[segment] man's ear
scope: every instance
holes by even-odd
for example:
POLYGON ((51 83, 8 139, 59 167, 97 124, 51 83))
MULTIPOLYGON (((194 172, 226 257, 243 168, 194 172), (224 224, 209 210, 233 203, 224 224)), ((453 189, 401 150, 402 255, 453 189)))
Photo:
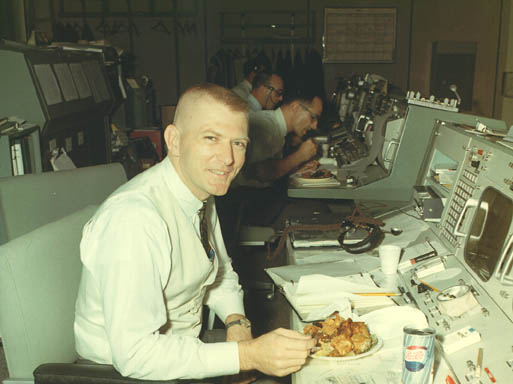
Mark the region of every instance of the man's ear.
POLYGON ((180 132, 178 128, 173 124, 169 124, 166 128, 164 132, 164 138, 167 148, 169 154, 173 156, 180 156, 180 132))

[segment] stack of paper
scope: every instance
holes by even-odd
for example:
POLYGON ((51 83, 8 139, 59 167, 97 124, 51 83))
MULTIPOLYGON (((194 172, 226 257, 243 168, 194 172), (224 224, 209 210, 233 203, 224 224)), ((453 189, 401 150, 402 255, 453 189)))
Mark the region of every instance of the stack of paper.
POLYGON ((432 171, 434 175, 435 180, 438 180, 439 183, 445 185, 452 185, 455 178, 457 174, 457 163, 447 163, 445 164, 437 164, 432 167, 432 171))
MULTIPOLYGON (((294 248, 317 247, 335 246, 339 247, 340 245, 338 238, 340 235, 340 230, 328 231, 320 231, 302 231, 292 232, 290 235, 291 241, 294 248)), ((360 228, 348 232, 344 239, 344 244, 353 244, 361 241, 368 237, 368 232, 362 228, 360 228)))
POLYGON ((368 273, 340 277, 334 277, 323 275, 310 275, 302 276, 298 282, 288 282, 282 285, 284 294, 301 318, 305 321, 313 321, 318 319, 312 319, 311 313, 315 313, 316 315, 326 307, 333 306, 346 307, 348 300, 353 310, 358 311, 364 308, 389 306, 395 304, 386 294, 385 290, 378 288, 368 273))

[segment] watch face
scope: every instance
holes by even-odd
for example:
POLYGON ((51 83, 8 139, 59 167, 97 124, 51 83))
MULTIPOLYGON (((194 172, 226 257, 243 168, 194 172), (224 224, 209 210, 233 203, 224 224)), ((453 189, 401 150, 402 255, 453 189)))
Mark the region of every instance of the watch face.
POLYGON ((247 327, 247 328, 251 327, 251 323, 248 319, 244 318, 243 318, 239 320, 239 323, 243 326, 247 327))
POLYGON ((228 328, 235 325, 240 325, 249 328, 251 327, 251 322, 246 318, 242 318, 228 323, 227 325, 226 323, 226 328, 228 328))

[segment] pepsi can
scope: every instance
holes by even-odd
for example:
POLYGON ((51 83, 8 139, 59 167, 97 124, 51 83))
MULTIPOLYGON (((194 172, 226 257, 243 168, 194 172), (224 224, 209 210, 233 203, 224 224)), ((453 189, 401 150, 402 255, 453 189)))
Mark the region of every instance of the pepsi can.
POLYGON ((433 380, 434 348, 435 336, 435 330, 430 328, 418 328, 407 325, 404 329, 403 356, 402 379, 402 384, 431 384, 433 380))

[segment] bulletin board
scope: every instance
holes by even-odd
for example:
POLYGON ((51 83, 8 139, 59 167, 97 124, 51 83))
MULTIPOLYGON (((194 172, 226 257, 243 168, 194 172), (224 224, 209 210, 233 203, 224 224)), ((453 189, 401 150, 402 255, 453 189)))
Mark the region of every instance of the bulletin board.
POLYGON ((395 59, 397 8, 325 8, 323 44, 323 63, 393 63, 395 59))

